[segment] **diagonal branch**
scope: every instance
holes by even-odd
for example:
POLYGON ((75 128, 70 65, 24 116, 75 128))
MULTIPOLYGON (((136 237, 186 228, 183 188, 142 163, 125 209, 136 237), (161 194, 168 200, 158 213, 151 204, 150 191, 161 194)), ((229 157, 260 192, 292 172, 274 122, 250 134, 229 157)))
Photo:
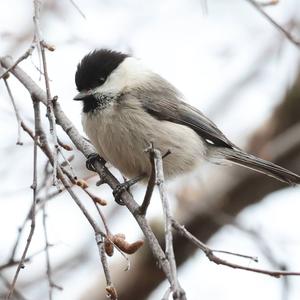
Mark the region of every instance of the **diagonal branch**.
MULTIPOLYGON (((154 256, 171 284, 172 280, 170 270, 170 265, 166 259, 165 254, 147 221, 146 218, 139 213, 139 205, 128 192, 123 192, 122 197, 121 198, 129 210, 136 220, 143 232, 148 242, 150 248, 154 256)), ((54 112, 57 122, 63 129, 70 138, 79 151, 83 153, 86 158, 91 154, 95 152, 92 146, 80 135, 78 131, 65 114, 60 107, 60 105, 57 100, 54 104, 54 112)), ((47 104, 47 97, 45 93, 21 68, 16 66, 11 72, 25 87, 31 95, 40 101, 45 105, 47 104)), ((101 179, 103 180, 114 190, 120 183, 105 166, 102 161, 98 160, 94 162, 94 166, 101 179)), ((76 203, 81 209, 94 229, 97 234, 98 232, 98 226, 91 220, 89 215, 69 185, 62 175, 61 179, 67 190, 76 203)), ((10 68, 12 64, 11 60, 8 57, 0 59, 1 65, 5 68, 10 68)), ((58 172, 61 176, 60 170, 59 168, 58 172)))

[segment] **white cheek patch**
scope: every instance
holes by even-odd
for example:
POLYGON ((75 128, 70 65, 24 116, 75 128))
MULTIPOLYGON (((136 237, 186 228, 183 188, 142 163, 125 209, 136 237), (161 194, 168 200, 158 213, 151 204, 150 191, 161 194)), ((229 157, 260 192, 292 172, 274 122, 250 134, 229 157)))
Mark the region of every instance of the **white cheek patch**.
POLYGON ((119 93, 123 91, 127 88, 132 88, 138 86, 144 82, 153 73, 140 63, 140 61, 132 57, 128 57, 111 73, 106 80, 104 84, 99 87, 95 88, 94 92, 102 94, 110 94, 119 93))

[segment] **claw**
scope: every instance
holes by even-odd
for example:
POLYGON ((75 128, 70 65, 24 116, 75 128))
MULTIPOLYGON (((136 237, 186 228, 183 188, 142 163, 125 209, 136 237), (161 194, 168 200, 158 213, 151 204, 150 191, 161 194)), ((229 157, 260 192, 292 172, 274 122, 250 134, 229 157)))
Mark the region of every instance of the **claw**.
POLYGON ((121 196, 124 191, 128 191, 129 187, 130 187, 127 182, 127 181, 123 183, 117 185, 113 191, 113 195, 117 204, 124 206, 125 204, 123 200, 122 201, 121 196))
POLYGON ((91 171, 96 172, 96 171, 93 165, 94 164, 96 160, 102 160, 100 156, 97 153, 93 153, 91 154, 87 157, 86 164, 86 168, 91 171))
POLYGON ((133 178, 117 185, 113 191, 113 195, 115 199, 116 202, 120 205, 125 205, 124 201, 121 198, 123 192, 125 191, 130 192, 129 190, 131 186, 132 186, 138 182, 145 177, 145 175, 141 175, 134 178, 133 178))

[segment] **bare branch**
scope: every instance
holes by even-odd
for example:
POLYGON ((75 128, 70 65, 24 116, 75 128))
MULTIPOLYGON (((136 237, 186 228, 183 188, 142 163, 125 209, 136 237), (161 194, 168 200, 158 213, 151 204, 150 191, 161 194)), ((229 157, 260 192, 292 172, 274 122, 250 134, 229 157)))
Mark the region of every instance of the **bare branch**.
MULTIPOLYGON (((257 273, 268 275, 278 278, 282 276, 300 276, 300 272, 278 271, 274 271, 266 270, 258 268, 254 268, 248 267, 233 263, 227 261, 218 257, 214 254, 215 251, 211 249, 206 245, 199 240, 194 236, 183 226, 173 219, 172 221, 172 225, 177 231, 203 251, 209 260, 219 265, 223 265, 231 268, 244 270, 257 273)), ((232 255, 237 255, 236 253, 229 253, 232 255)), ((244 257, 249 258, 246 256, 242 255, 238 255, 244 257)), ((220 250, 217 251, 220 252, 220 250)))
POLYGON ((177 271, 175 258, 173 246, 172 225, 172 220, 167 194, 164 183, 164 179, 163 166, 162 156, 159 150, 153 148, 153 144, 151 149, 149 150, 153 152, 155 171, 156 183, 158 187, 163 208, 165 223, 165 244, 166 246, 165 253, 170 265, 170 269, 172 278, 171 287, 173 294, 173 299, 186 299, 185 292, 181 287, 178 280, 177 275, 177 271))
MULTIPOLYGON (((14 297, 17 299, 22 300, 26 300, 26 299, 16 288, 14 292, 14 297)), ((10 284, 8 280, 0 273, 0 278, 6 287, 10 288, 10 284)), ((2 299, 2 295, 0 295, 0 299, 2 299)))
POLYGON ((50 261, 49 248, 51 246, 49 242, 47 228, 46 220, 47 216, 46 209, 46 202, 45 202, 42 207, 43 216, 42 221, 43 219, 43 229, 45 241, 45 247, 46 265, 46 271, 48 283, 48 290, 49 300, 52 300, 53 298, 53 289, 54 287, 60 290, 63 288, 54 283, 53 279, 52 278, 52 270, 50 261))
POLYGON ((31 187, 33 191, 33 201, 30 213, 31 225, 25 248, 22 255, 12 282, 11 287, 7 296, 7 299, 10 299, 14 291, 16 282, 20 271, 24 264, 25 259, 35 230, 35 219, 37 196, 37 153, 38 141, 40 137, 41 129, 40 109, 40 105, 39 101, 33 101, 35 121, 34 147, 34 155, 33 178, 33 182, 31 187))
POLYGON ((7 77, 11 71, 12 70, 21 62, 26 59, 30 56, 31 56, 33 51, 35 48, 35 46, 33 42, 30 47, 24 52, 24 54, 19 57, 5 72, 0 75, 0 79, 4 78, 8 78, 7 77))
POLYGON ((111 300, 115 300, 118 298, 116 289, 115 288, 112 282, 110 272, 108 266, 107 258, 105 253, 103 237, 101 236, 96 236, 96 241, 98 245, 99 253, 101 260, 106 280, 106 289, 107 295, 111 300))
POLYGON ((291 33, 290 33, 280 25, 263 10, 260 4, 253 0, 244 0, 246 1, 252 5, 262 16, 266 19, 276 28, 282 33, 284 34, 287 39, 299 48, 300 48, 300 41, 296 40, 292 35, 291 33))
POLYGON ((40 18, 40 14, 41 4, 40 0, 34 0, 34 17, 33 17, 35 28, 35 35, 37 42, 39 46, 38 48, 41 55, 43 68, 43 72, 45 83, 47 99, 47 116, 49 120, 50 128, 50 132, 52 136, 54 144, 53 157, 54 155, 53 176, 53 185, 57 186, 57 174, 58 156, 58 152, 59 146, 58 142, 56 129, 55 118, 53 111, 53 100, 51 96, 50 85, 47 64, 45 50, 45 48, 48 48, 46 43, 42 40, 40 26, 39 27, 40 18))
POLYGON ((74 0, 69 0, 74 7, 83 18, 86 19, 86 17, 82 10, 81 9, 76 3, 74 0))
POLYGON ((23 145, 23 143, 21 141, 21 118, 20 116, 18 107, 16 105, 15 101, 8 83, 6 78, 4 76, 4 82, 11 101, 14 109, 17 121, 17 126, 18 132, 17 143, 15 144, 19 145, 23 145))

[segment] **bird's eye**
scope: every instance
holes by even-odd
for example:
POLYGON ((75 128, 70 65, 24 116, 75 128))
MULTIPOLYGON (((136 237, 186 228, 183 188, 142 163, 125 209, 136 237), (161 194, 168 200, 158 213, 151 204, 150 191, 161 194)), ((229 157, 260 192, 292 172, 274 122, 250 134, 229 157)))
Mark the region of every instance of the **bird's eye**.
POLYGON ((98 81, 99 84, 103 84, 105 82, 106 78, 104 77, 100 77, 98 81))

